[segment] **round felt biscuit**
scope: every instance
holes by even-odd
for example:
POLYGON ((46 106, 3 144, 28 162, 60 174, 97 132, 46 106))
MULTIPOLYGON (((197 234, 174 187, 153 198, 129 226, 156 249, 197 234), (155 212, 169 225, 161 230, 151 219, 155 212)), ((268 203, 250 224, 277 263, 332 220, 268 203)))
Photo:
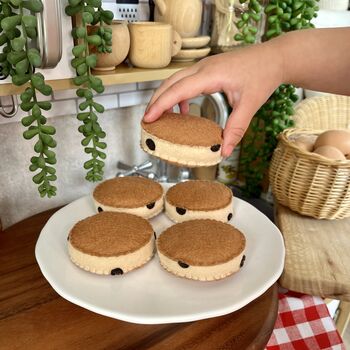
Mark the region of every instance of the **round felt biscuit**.
POLYGON ((178 183, 169 189, 166 194, 166 201, 174 206, 190 210, 207 211, 219 209, 223 208, 229 205, 232 199, 232 191, 226 186, 218 182, 199 180, 189 180, 189 181, 178 183))
POLYGON ((93 196, 96 201, 104 205, 113 207, 124 208, 135 208, 145 206, 158 200, 163 196, 163 189, 160 184, 152 180, 136 176, 129 176, 127 177, 123 177, 110 179, 103 182, 96 187, 93 193, 93 196))
POLYGON ((102 212, 82 220, 75 224, 71 230, 69 236, 70 243, 73 247, 86 254, 103 257, 114 257, 131 253, 145 246, 153 237, 154 231, 150 223, 146 220, 140 217, 131 214, 111 212, 102 212))
POLYGON ((157 240, 157 247, 160 253, 175 261, 179 261, 188 265, 197 266, 209 266, 222 264, 231 260, 241 254, 245 247, 246 241, 244 236, 239 230, 228 224, 213 220, 191 220, 172 226, 163 232, 157 240))
POLYGON ((173 113, 164 113, 159 119, 151 123, 146 123, 142 121, 142 128, 148 133, 168 142, 182 145, 210 147, 215 146, 219 147, 222 143, 222 128, 214 122, 208 119, 196 116, 173 113))

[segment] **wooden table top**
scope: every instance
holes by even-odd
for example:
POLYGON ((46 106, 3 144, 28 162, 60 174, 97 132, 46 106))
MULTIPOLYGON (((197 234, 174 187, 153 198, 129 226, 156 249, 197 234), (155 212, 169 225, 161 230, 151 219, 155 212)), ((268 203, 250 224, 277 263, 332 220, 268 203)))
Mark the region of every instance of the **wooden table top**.
POLYGON ((198 349, 202 350, 229 349, 264 349, 272 332, 278 309, 277 286, 273 286, 260 297, 242 309, 225 316, 189 323, 157 325, 142 325, 128 323, 99 315, 73 304, 60 297, 42 276, 34 256, 35 243, 43 226, 56 210, 50 210, 25 220, 0 233, 0 349, 27 349, 31 350, 40 349, 85 349, 104 349, 143 350, 150 349, 185 350, 198 349))
POLYGON ((276 205, 276 222, 284 237, 286 254, 284 270, 279 282, 282 287, 299 292, 322 297, 350 301, 350 218, 339 220, 320 220, 300 215, 281 205, 276 205))

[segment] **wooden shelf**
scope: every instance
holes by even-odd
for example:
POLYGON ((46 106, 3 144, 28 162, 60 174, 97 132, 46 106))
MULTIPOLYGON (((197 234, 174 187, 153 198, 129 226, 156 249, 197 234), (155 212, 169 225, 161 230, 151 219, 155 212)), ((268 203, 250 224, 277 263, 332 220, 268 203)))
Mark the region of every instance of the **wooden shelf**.
MULTIPOLYGON (((192 65, 194 62, 175 62, 164 68, 154 69, 145 69, 129 67, 125 65, 118 66, 114 71, 110 71, 103 73, 96 73, 96 76, 101 78, 105 86, 149 81, 158 80, 162 80, 167 78, 176 72, 192 65)), ((47 83, 51 86, 54 91, 71 89, 75 89, 76 87, 73 83, 72 79, 62 79, 58 80, 48 80, 47 83)), ((15 95, 20 94, 26 87, 26 85, 19 87, 9 83, 0 85, 0 96, 15 95)))

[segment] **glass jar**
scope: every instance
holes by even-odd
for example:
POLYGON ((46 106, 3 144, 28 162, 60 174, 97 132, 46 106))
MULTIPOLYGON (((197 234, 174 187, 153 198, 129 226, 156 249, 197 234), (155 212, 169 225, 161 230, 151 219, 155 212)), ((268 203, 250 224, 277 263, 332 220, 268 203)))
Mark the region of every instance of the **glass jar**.
POLYGON ((245 3, 241 4, 239 0, 214 0, 213 21, 213 26, 211 38, 211 42, 212 52, 217 53, 229 51, 238 46, 260 42, 263 32, 265 16, 263 14, 263 6, 259 5, 259 0, 249 0, 245 3), (236 28, 238 24, 241 29, 236 28), (240 34, 243 30, 245 34, 240 34), (242 40, 237 40, 239 36, 242 40))

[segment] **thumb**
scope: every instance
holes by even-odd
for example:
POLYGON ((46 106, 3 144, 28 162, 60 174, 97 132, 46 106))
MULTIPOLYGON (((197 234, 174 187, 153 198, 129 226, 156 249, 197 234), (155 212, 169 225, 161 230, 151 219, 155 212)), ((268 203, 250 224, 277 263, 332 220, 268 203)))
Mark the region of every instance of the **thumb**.
POLYGON ((225 127, 224 134, 224 138, 222 154, 225 158, 226 157, 230 156, 235 146, 240 142, 248 128, 251 120, 256 112, 256 109, 252 108, 248 102, 246 103, 242 100, 241 100, 234 108, 231 114, 225 127))

